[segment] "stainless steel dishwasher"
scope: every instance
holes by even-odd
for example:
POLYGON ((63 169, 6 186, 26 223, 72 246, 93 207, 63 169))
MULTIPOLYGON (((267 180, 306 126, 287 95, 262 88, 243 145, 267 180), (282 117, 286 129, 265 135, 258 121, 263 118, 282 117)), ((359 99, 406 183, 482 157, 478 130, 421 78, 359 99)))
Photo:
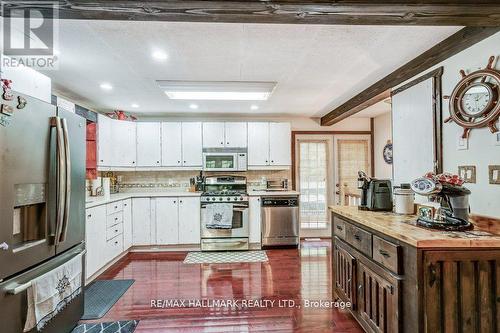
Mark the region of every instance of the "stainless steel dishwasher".
POLYGON ((270 196, 269 197, 263 196, 261 203, 262 235, 262 247, 277 246, 298 246, 299 242, 299 200, 298 196, 288 196, 284 197, 270 196))

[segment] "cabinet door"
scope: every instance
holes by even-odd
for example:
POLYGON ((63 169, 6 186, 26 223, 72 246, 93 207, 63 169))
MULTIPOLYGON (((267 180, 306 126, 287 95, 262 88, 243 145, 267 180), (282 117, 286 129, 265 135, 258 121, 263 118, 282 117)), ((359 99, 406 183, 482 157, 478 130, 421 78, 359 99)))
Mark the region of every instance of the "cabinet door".
POLYGON ((151 245, 151 199, 147 198, 132 198, 132 241, 133 245, 151 245))
POLYGON ((200 203, 200 198, 194 197, 180 197, 179 200, 179 244, 200 244, 200 227, 201 229, 200 220, 200 214, 201 210, 200 203))
POLYGON ((182 124, 182 156, 183 166, 195 166, 201 168, 202 164, 202 126, 201 122, 186 122, 182 124))
POLYGON ((356 259, 346 250, 342 248, 337 244, 334 245, 334 257, 333 261, 334 269, 334 285, 336 294, 345 302, 351 302, 353 309, 356 309, 357 298, 356 297, 356 259))
POLYGON ((225 147, 234 148, 247 148, 247 123, 241 122, 226 122, 225 125, 225 147))
POLYGON ((270 139, 269 144, 269 157, 270 165, 274 165, 279 166, 283 165, 286 166, 291 165, 291 134, 290 123, 269 123, 269 135, 270 139))
POLYGON ((144 167, 161 166, 161 136, 160 132, 161 128, 161 124, 156 122, 140 122, 136 124, 137 128, 137 166, 144 167))
POLYGON ((269 123, 265 122, 252 122, 248 124, 248 166, 264 166, 269 165, 269 123))
POLYGON ((358 273, 358 309, 361 319, 372 328, 373 332, 381 333, 386 332, 393 332, 397 333, 399 330, 399 285, 398 281, 387 273, 379 272, 383 270, 374 265, 374 268, 369 268, 364 262, 360 260, 357 267, 358 273))
POLYGON ((112 120, 112 140, 113 144, 112 151, 113 160, 110 166, 123 167, 136 167, 136 123, 129 121, 112 120))
POLYGON ((97 166, 111 166, 112 159, 113 145, 112 135, 111 131, 112 125, 111 127, 112 120, 108 117, 102 114, 98 114, 98 126, 97 137, 98 155, 97 166))
POLYGON ((179 221, 178 216, 178 198, 156 198, 156 244, 160 245, 164 245, 179 244, 179 230, 178 225, 179 221))
POLYGON ((128 199, 123 201, 123 247, 126 252, 132 245, 132 204, 131 199, 128 199))
POLYGON ((225 144, 224 139, 224 122, 204 122, 203 125, 203 148, 217 148, 224 147, 225 144))
POLYGON ((261 201, 260 197, 250 197, 249 202, 249 234, 250 232, 249 239, 250 243, 261 243, 261 201))
POLYGON ((180 122, 165 122, 161 124, 161 146, 162 166, 171 167, 182 166, 182 126, 180 122))
POLYGON ((87 251, 86 258, 86 278, 90 277, 106 264, 105 260, 106 238, 106 205, 102 205, 92 208, 86 210, 86 247, 87 251))

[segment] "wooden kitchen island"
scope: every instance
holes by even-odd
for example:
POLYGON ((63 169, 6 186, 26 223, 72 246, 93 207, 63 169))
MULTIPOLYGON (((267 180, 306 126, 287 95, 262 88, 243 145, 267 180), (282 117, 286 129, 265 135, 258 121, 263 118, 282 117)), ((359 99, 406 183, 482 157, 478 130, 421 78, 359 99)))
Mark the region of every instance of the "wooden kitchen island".
POLYGON ((491 233, 482 225, 477 225, 472 232, 451 232, 437 231, 416 226, 416 216, 404 216, 386 212, 359 211, 357 207, 339 206, 330 206, 333 224, 332 233, 334 292, 336 297, 352 304, 351 312, 367 332, 427 332, 431 333, 446 332, 500 332, 500 236, 491 233))

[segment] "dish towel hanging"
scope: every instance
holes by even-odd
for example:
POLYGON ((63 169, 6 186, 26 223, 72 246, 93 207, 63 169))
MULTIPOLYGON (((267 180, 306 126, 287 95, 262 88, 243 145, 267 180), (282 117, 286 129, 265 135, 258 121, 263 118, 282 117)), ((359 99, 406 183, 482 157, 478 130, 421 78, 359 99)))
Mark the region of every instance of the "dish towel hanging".
POLYGON ((25 323, 24 332, 27 332, 36 327, 38 331, 42 330, 46 324, 77 296, 81 293, 82 281, 82 268, 83 252, 64 264, 45 274, 35 279, 31 282, 31 286, 27 289, 27 297, 28 305, 27 318, 25 323))
POLYGON ((217 203, 215 204, 211 204, 207 205, 207 217, 206 228, 211 229, 232 229, 233 209, 233 204, 225 203, 217 203))

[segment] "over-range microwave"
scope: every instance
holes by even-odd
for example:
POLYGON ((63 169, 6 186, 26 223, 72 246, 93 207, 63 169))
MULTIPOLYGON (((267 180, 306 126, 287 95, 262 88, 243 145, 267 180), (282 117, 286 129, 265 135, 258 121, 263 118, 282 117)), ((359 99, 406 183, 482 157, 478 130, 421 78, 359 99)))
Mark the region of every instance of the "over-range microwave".
POLYGON ((241 148, 204 148, 203 151, 203 171, 247 171, 247 149, 241 148))

